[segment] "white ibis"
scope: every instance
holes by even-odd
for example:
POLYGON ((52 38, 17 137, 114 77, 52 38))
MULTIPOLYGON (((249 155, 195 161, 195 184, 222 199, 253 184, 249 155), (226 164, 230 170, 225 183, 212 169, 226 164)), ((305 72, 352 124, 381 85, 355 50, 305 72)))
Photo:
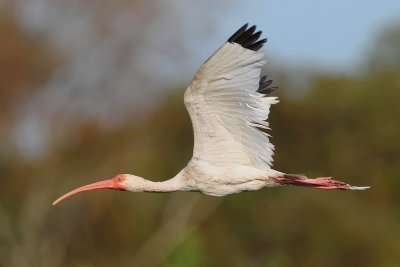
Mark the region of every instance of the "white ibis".
POLYGON ((285 185, 295 185, 323 189, 362 190, 369 187, 356 187, 340 181, 334 180, 329 177, 308 178, 302 175, 287 174, 271 169, 274 146, 269 141, 268 134, 264 131, 270 129, 267 121, 270 105, 278 103, 277 97, 267 96, 278 87, 271 86, 272 81, 265 76, 260 77, 261 69, 266 62, 264 52, 259 51, 267 39, 259 40, 262 31, 255 32, 256 26, 249 27, 247 23, 237 31, 206 61, 201 66, 185 93, 184 101, 191 118, 194 135, 194 146, 192 159, 188 163, 176 176, 168 180, 160 182, 155 182, 130 174, 120 174, 110 179, 94 183, 80 187, 58 198, 53 205, 74 194, 84 191, 105 188, 138 192, 198 191, 205 194, 215 196, 223 196, 244 191, 258 190, 265 187, 273 187, 285 185))

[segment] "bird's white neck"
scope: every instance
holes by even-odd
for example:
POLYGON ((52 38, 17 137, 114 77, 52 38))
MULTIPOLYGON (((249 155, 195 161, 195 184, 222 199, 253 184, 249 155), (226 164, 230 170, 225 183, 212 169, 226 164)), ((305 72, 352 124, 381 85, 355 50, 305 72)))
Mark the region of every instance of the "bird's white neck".
POLYGON ((141 177, 136 176, 132 175, 128 175, 128 179, 126 181, 127 190, 134 192, 162 192, 185 191, 189 191, 192 189, 189 185, 185 183, 184 176, 184 169, 173 178, 168 180, 157 182, 148 180, 141 177))

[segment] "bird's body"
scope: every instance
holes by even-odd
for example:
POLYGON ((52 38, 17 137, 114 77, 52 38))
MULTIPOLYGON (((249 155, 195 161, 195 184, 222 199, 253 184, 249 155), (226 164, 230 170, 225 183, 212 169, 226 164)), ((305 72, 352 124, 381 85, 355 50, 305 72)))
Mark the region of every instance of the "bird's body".
POLYGON ((255 33, 255 26, 248 28, 246 24, 230 37, 227 42, 210 57, 200 68, 185 93, 184 101, 192 121, 194 136, 194 143, 193 156, 185 168, 180 171, 174 178, 161 182, 154 182, 129 174, 120 174, 111 179, 84 186, 74 190, 57 199, 54 204, 71 195, 83 191, 104 188, 142 192, 198 191, 207 195, 220 196, 246 191, 258 190, 264 187, 272 187, 289 184, 325 189, 367 189, 364 187, 354 187, 342 182, 323 177, 312 179, 299 175, 290 175, 271 169, 273 152, 273 146, 269 141, 269 135, 264 131, 269 129, 268 120, 270 105, 278 103, 277 97, 267 96, 278 87, 271 86, 272 80, 266 80, 266 76, 260 77, 262 67, 266 62, 264 53, 259 50, 267 39, 258 40, 261 35, 261 31, 255 33))
POLYGON ((253 167, 242 165, 218 166, 206 161, 198 159, 192 159, 188 164, 174 179, 180 180, 180 183, 188 186, 187 190, 198 191, 208 195, 217 196, 223 196, 244 191, 251 191, 260 189, 269 186, 275 186, 279 185, 275 180, 270 178, 277 176, 279 173, 272 170, 265 171, 253 167))

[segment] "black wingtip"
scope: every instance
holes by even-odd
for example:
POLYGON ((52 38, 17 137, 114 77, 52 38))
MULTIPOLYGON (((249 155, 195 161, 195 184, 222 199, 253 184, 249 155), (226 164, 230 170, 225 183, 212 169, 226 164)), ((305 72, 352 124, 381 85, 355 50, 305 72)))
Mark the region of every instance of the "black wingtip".
POLYGON ((258 51, 263 45, 267 40, 267 39, 258 40, 260 37, 262 33, 261 31, 255 32, 256 30, 256 25, 254 25, 247 29, 248 25, 248 23, 244 25, 235 32, 228 40, 228 42, 232 43, 236 43, 247 49, 253 50, 254 51, 258 51))
MULTIPOLYGON (((260 36, 261 38, 262 31, 256 31, 256 24, 248 28, 249 23, 247 23, 239 28, 227 41, 231 43, 236 43, 247 49, 254 50, 252 51, 257 51, 267 42, 266 38, 259 40, 260 36)), ((257 92, 265 95, 269 94, 278 89, 278 86, 272 86, 273 80, 267 80, 267 76, 265 75, 260 78, 259 85, 257 92)))
POLYGON ((277 89, 278 89, 278 86, 271 86, 273 81, 271 80, 267 80, 267 75, 265 75, 261 77, 259 83, 259 87, 257 91, 259 93, 264 94, 266 95, 271 93, 277 89))
POLYGON ((248 26, 248 23, 247 23, 244 25, 235 32, 228 40, 228 42, 232 42, 231 43, 235 41, 235 39, 239 36, 245 31, 248 26))

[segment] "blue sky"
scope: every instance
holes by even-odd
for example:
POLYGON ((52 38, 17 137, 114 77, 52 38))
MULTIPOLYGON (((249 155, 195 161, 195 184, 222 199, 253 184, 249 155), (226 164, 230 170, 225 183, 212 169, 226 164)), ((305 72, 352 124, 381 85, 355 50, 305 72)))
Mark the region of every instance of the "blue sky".
POLYGON ((268 38, 269 42, 266 48, 270 57, 281 60, 287 64, 306 64, 323 65, 328 67, 345 68, 350 68, 361 62, 366 51, 372 46, 371 42, 375 39, 380 31, 387 25, 400 22, 400 0, 389 0, 377 1, 367 0, 363 1, 359 0, 348 1, 344 0, 328 1, 307 0, 297 1, 290 0, 272 1, 254 0, 256 1, 238 1, 228 12, 224 12, 225 20, 218 35, 225 39, 226 33, 246 22, 257 24, 268 38))

